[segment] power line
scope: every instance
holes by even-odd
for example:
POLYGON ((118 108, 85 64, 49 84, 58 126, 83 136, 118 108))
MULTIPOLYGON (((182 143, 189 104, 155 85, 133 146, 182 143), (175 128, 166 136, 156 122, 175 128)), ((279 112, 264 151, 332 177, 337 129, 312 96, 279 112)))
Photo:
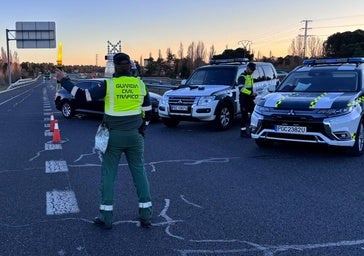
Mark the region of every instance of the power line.
POLYGON ((353 15, 351 16, 342 16, 338 17, 326 18, 314 19, 314 21, 330 20, 343 19, 358 17, 364 17, 364 15, 353 15))
POLYGON ((303 28, 304 30, 304 35, 299 35, 304 37, 304 41, 303 54, 302 58, 305 58, 306 52, 307 41, 307 37, 308 37, 312 35, 308 35, 307 32, 308 29, 312 29, 310 28, 308 28, 308 23, 313 21, 311 20, 304 20, 300 22, 304 22, 305 23, 305 27, 303 28))
POLYGON ((359 26, 364 26, 364 24, 352 24, 350 25, 342 25, 336 26, 338 25, 334 26, 330 26, 316 27, 312 27, 312 29, 316 29, 329 28, 344 27, 359 26))

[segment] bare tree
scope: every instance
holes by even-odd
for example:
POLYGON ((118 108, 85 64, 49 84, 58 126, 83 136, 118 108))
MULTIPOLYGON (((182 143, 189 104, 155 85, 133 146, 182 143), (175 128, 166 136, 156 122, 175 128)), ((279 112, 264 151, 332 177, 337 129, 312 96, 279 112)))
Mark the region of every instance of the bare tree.
POLYGON ((188 46, 187 53, 187 57, 193 61, 195 60, 195 43, 193 42, 188 46))
POLYGON ((199 41, 196 47, 196 59, 198 59, 202 61, 204 61, 206 57, 206 53, 204 43, 201 41, 199 41))
POLYGON ((7 56, 6 52, 2 46, 1 49, 1 61, 2 59, 1 73, 2 73, 4 77, 6 77, 7 67, 7 56))
POLYGON ((257 60, 261 60, 262 58, 260 51, 258 50, 257 56, 257 60))
POLYGON ((290 48, 291 55, 294 56, 302 56, 304 51, 304 38, 300 36, 297 36, 296 38, 292 40, 290 48))
POLYGON ((178 52, 178 56, 180 60, 182 60, 184 56, 182 55, 184 55, 184 51, 182 43, 180 43, 179 51, 178 52))
POLYGON ((17 79, 21 78, 21 70, 18 56, 17 52, 14 52, 13 57, 13 61, 11 63, 11 71, 15 80, 19 80, 17 79))
POLYGON ((309 55, 311 57, 319 57, 323 56, 323 42, 319 37, 313 36, 308 38, 307 46, 309 55))
POLYGON ((167 61, 169 58, 169 57, 173 55, 172 52, 171 48, 168 47, 166 51, 167 61))
POLYGON ((209 59, 212 59, 215 54, 216 56, 216 51, 214 46, 213 44, 210 48, 209 57, 209 59))
POLYGON ((195 59, 195 43, 193 42, 188 46, 187 53, 187 58, 189 61, 189 65, 191 69, 194 69, 194 64, 193 66, 195 59))

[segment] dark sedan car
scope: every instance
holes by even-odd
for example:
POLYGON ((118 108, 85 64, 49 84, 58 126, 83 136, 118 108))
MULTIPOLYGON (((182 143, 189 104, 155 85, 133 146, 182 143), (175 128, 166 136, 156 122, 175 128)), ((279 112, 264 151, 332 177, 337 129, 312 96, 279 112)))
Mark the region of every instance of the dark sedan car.
MULTIPOLYGON (((57 90, 55 97, 55 105, 58 110, 62 112, 63 116, 68 119, 72 118, 75 114, 79 113, 102 114, 104 113, 104 103, 103 99, 93 101, 85 103, 86 104, 81 104, 75 101, 74 97, 66 90, 63 87, 57 90)), ((156 121, 159 119, 158 110, 158 106, 161 96, 153 92, 149 92, 152 105, 152 121, 156 121)), ((88 89, 94 86, 98 83, 105 79, 87 79, 76 82, 76 86, 83 89, 88 89)))

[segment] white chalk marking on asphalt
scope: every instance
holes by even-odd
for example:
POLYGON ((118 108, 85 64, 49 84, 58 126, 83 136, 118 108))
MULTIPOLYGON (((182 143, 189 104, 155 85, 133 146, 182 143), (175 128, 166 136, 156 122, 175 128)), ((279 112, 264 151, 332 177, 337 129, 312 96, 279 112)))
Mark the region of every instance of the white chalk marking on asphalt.
POLYGON ((170 227, 175 221, 167 215, 167 211, 169 207, 170 203, 170 201, 169 199, 165 199, 165 206, 164 208, 159 215, 160 216, 164 218, 165 218, 168 223, 167 228, 166 226, 165 232, 170 236, 176 238, 180 240, 184 240, 184 238, 180 236, 173 235, 170 231, 170 227))
MULTIPOLYGON (((62 149, 62 145, 57 143, 50 142, 46 142, 44 146, 44 150, 38 151, 35 156, 29 159, 29 161, 32 161, 40 156, 40 152, 41 153, 48 150, 57 150, 62 149)), ((62 139, 61 143, 64 143, 68 141, 68 140, 63 141, 62 139)))
POLYGON ((189 201, 184 198, 184 195, 180 195, 181 199, 188 204, 189 204, 196 207, 200 208, 204 208, 202 206, 195 204, 189 201))
MULTIPOLYGON (((192 250, 178 250, 181 256, 186 256, 190 254, 202 254, 200 253, 209 254, 230 254, 253 252, 262 252, 264 256, 274 256, 274 254, 278 253, 292 250, 297 251, 302 251, 323 248, 330 248, 337 247, 352 246, 364 244, 364 240, 341 241, 337 242, 331 242, 319 244, 314 244, 292 245, 260 245, 246 241, 234 240, 226 240, 225 242, 231 242, 244 243, 254 246, 254 248, 245 248, 229 250, 212 250, 208 249, 192 250)), ((200 242, 198 243, 204 242, 209 243, 224 242, 223 240, 203 240, 199 241, 189 240, 192 242, 200 242)))
MULTIPOLYGON (((156 172, 156 165, 158 164, 169 163, 173 163, 188 162, 183 164, 188 165, 193 165, 209 163, 226 163, 230 161, 232 159, 238 159, 241 157, 227 157, 225 158, 213 158, 198 160, 183 159, 179 160, 167 160, 148 162, 150 163, 145 163, 146 166, 150 166, 151 168, 150 172, 156 172)), ((82 160, 84 157, 98 153, 99 155, 100 162, 102 161, 100 152, 95 152, 95 149, 93 149, 93 152, 88 154, 82 154, 74 161, 72 162, 77 162, 82 160)), ((84 163, 86 164, 75 165, 69 164, 69 167, 81 168, 85 167, 96 166, 101 166, 100 164, 88 163, 84 163)), ((127 162, 124 164, 119 164, 119 166, 128 166, 127 162)))
POLYGON ((45 123, 44 126, 44 128, 50 128, 50 123, 45 123))
POLYGON ((226 163, 230 162, 231 159, 238 159, 241 157, 235 157, 217 158, 213 158, 215 157, 211 158, 198 160, 185 159, 175 160, 165 160, 153 162, 148 163, 148 165, 152 168, 151 172, 156 172, 156 164, 166 163, 170 163, 177 162, 177 163, 182 162, 186 162, 183 164, 188 165, 195 165, 207 163, 226 163))
POLYGON ((73 191, 59 191, 53 190, 55 191, 47 192, 46 195, 46 214, 49 215, 59 215, 71 213, 77 213, 80 211, 79 210, 75 194, 73 191))
POLYGON ((35 156, 29 159, 29 161, 32 161, 40 156, 40 153, 46 151, 44 150, 40 150, 42 151, 38 151, 35 156))
POLYGON ((83 159, 81 158, 88 156, 93 155, 97 153, 95 149, 93 147, 93 149, 92 153, 82 154, 75 160, 72 162, 77 162, 81 160, 83 159))
POLYGON ((68 167, 66 161, 58 161, 53 160, 49 161, 46 161, 45 164, 45 172, 48 173, 66 172, 68 172, 68 167))

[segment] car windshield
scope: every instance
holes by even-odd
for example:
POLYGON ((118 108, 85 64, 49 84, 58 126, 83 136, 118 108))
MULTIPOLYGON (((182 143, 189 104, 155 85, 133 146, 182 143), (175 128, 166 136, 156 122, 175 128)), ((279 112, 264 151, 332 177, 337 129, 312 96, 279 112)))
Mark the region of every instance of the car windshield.
POLYGON ((315 70, 301 71, 291 72, 287 78, 280 84, 276 91, 285 92, 348 92, 352 92, 357 91, 358 87, 358 73, 352 70, 348 71, 343 70, 339 71, 336 69, 328 69, 324 70, 315 70))
POLYGON ((234 81, 235 81, 236 69, 235 67, 223 67, 219 66, 221 67, 217 67, 201 68, 197 70, 196 70, 189 80, 188 80, 186 84, 187 86, 194 85, 229 85, 229 86, 233 85, 234 81))

